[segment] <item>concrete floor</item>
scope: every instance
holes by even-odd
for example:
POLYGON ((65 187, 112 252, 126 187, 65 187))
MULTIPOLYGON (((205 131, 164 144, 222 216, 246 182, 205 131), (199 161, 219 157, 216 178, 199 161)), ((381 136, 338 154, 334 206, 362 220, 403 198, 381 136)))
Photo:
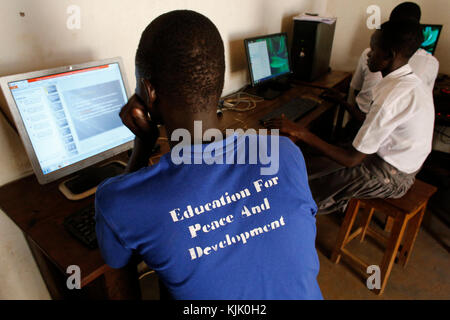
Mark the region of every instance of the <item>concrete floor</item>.
MULTIPOLYGON (((336 240, 343 215, 335 214, 317 217, 317 235, 316 246, 318 250, 321 268, 318 279, 323 295, 325 299, 385 299, 389 300, 400 299, 450 299, 450 257, 448 249, 450 242, 450 229, 433 215, 427 211, 406 269, 394 263, 391 274, 384 292, 380 297, 368 289, 366 285, 366 280, 369 275, 364 278, 343 260, 338 264, 333 264, 329 259, 336 240)), ((367 236, 365 241, 361 244, 358 238, 354 239, 347 247, 351 252, 356 254, 369 264, 380 264, 383 254, 382 248, 367 236)), ((379 227, 378 221, 385 219, 377 213, 370 225, 375 228, 379 227)))
MULTIPOLYGON (((425 216, 408 264, 405 269, 398 265, 394 265, 384 293, 380 296, 376 295, 366 287, 366 279, 344 262, 343 258, 338 265, 332 263, 329 258, 335 243, 343 215, 335 214, 317 217, 317 238, 316 243, 321 267, 318 278, 324 299, 343 300, 359 299, 363 300, 376 299, 385 299, 389 300, 402 299, 450 299, 450 257, 449 253, 450 235, 449 228, 428 211, 425 216)), ((348 246, 349 250, 358 255, 370 264, 380 264, 383 253, 382 248, 368 238, 362 244, 355 238, 348 246)), ((141 279, 141 287, 144 300, 159 300, 159 295, 158 283, 156 273, 141 279)), ((381 224, 375 222, 383 220, 382 216, 375 214, 371 226, 376 227, 381 224)))

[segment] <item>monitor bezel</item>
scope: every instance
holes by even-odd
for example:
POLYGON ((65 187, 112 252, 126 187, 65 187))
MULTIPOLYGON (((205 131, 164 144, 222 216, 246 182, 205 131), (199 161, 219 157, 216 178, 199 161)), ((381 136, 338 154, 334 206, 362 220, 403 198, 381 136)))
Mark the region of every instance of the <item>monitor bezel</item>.
MULTIPOLYGON (((421 27, 423 28, 428 26, 431 27, 438 27, 439 29, 438 37, 437 37, 436 41, 436 45, 435 45, 432 53, 433 57, 436 50, 438 42, 442 32, 443 25, 441 24, 427 24, 421 23, 421 27)), ((420 48, 428 52, 428 51, 421 47, 420 45, 420 48)))
POLYGON ((289 46, 288 37, 287 33, 285 32, 279 32, 281 33, 276 33, 265 35, 250 38, 244 39, 244 45, 246 53, 247 63, 248 68, 252 87, 255 87, 261 85, 261 84, 293 73, 291 59, 288 46, 289 46), (259 81, 255 83, 255 82, 251 66, 250 55, 248 50, 248 46, 249 42, 256 40, 272 37, 274 37, 275 36, 285 36, 286 41, 286 45, 288 57, 289 68, 289 72, 284 73, 273 77, 267 78, 265 80, 259 81))
POLYGON ((12 116, 18 132, 30 161, 34 173, 37 179, 40 184, 46 184, 62 178, 112 157, 128 150, 132 148, 134 138, 129 141, 77 162, 46 174, 43 173, 29 136, 9 86, 10 82, 20 81, 34 78, 52 75, 84 69, 92 67, 102 66, 108 64, 118 63, 127 98, 130 99, 130 91, 121 56, 112 58, 54 68, 0 77, 0 86, 12 116))

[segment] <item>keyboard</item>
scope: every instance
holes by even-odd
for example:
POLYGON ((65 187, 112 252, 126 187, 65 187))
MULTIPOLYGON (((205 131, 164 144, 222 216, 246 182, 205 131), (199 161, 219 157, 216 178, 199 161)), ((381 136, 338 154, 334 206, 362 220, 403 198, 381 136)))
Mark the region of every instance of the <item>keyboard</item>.
POLYGON ((80 241, 89 248, 94 249, 98 247, 98 246, 95 228, 95 206, 93 202, 92 204, 82 209, 71 214, 65 218, 64 222, 64 226, 69 233, 80 241))
POLYGON ((318 102, 314 100, 305 98, 295 98, 276 109, 265 115, 260 121, 262 123, 268 120, 278 118, 280 118, 283 113, 287 119, 294 121, 298 119, 306 114, 312 110, 315 109, 318 104, 318 102))

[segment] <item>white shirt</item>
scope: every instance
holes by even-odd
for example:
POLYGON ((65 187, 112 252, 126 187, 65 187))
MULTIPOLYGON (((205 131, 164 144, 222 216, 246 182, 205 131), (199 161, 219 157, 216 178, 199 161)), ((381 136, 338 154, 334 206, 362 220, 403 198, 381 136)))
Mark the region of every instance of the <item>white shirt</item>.
MULTIPOLYGON (((378 82, 380 82, 382 78, 381 72, 374 73, 369 71, 367 64, 367 55, 371 48, 367 48, 363 52, 359 60, 358 65, 352 79, 350 86, 354 89, 360 91, 355 100, 361 110, 366 114, 369 110, 370 104, 372 100, 372 90, 378 82)), ((439 62, 434 56, 424 50, 419 48, 409 60, 409 64, 416 75, 420 77, 426 86, 431 90, 432 92, 439 68, 439 62)))
POLYGON ((353 142, 353 146, 362 153, 369 154, 377 153, 384 160, 404 173, 412 173, 420 169, 427 156, 431 152, 434 123, 434 109, 432 92, 424 86, 420 78, 413 73, 411 66, 407 64, 389 74, 378 83, 373 90, 373 102, 363 124, 353 142))

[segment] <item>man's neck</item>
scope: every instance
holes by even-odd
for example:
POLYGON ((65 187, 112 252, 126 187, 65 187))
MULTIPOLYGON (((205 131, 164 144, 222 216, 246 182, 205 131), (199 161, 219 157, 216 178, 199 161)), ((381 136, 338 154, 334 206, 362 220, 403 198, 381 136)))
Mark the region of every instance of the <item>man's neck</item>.
POLYGON ((191 140, 191 144, 206 143, 212 142, 203 139, 205 131, 209 129, 219 129, 219 125, 217 117, 217 114, 214 109, 214 112, 202 112, 191 114, 185 114, 183 118, 172 117, 171 119, 165 122, 165 128, 166 132, 169 142, 171 148, 175 145, 181 141, 172 141, 171 138, 174 131, 178 129, 182 129, 186 130, 185 132, 190 134, 191 140))
POLYGON ((389 74, 399 69, 404 66, 408 63, 408 60, 406 59, 395 59, 390 66, 384 70, 381 71, 383 77, 385 77, 389 74))

